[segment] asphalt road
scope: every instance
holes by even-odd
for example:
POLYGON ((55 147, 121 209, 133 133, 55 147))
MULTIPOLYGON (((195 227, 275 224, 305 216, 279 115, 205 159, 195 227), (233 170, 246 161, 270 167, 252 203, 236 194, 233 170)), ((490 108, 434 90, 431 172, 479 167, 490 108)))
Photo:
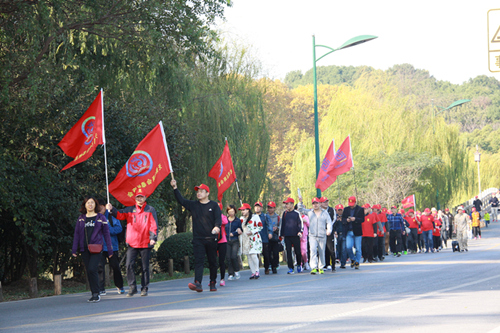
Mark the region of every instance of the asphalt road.
POLYGON ((500 332, 500 222, 483 229, 483 239, 469 241, 469 253, 453 253, 449 248, 438 253, 408 255, 398 258, 391 257, 382 263, 362 264, 360 270, 348 269, 313 276, 308 273, 288 275, 284 266, 277 275, 262 275, 259 280, 249 280, 249 271, 243 271, 241 280, 229 281, 216 292, 208 292, 208 277, 204 278, 203 284, 206 289, 202 294, 187 289, 189 279, 152 283, 148 297, 118 295, 113 291, 96 304, 88 304, 89 293, 49 297, 37 299, 0 303, 0 332, 126 332, 130 331, 167 332, 289 332, 337 331, 342 332, 500 332))

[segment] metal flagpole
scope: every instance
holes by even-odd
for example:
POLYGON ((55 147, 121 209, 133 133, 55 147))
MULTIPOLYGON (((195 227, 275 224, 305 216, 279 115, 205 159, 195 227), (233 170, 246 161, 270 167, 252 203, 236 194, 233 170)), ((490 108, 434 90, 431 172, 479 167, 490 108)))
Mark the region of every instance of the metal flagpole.
POLYGON ((106 187, 107 195, 107 203, 110 203, 109 192, 108 170, 107 165, 106 142, 105 137, 104 114, 104 110, 103 97, 103 90, 101 87, 101 104, 102 110, 101 108, 102 114, 102 121, 103 129, 102 127, 103 135, 103 146, 104 150, 105 168, 106 187))
MULTIPOLYGON (((240 202, 240 207, 242 206, 242 202, 241 195, 238 182, 237 177, 235 177, 235 181, 237 189, 238 195, 240 202)), ((225 137, 225 141, 227 142, 227 137, 225 137)), ((231 161, 232 163, 232 159, 231 157, 231 161)), ((234 165, 233 163, 233 167, 234 169, 234 165)))

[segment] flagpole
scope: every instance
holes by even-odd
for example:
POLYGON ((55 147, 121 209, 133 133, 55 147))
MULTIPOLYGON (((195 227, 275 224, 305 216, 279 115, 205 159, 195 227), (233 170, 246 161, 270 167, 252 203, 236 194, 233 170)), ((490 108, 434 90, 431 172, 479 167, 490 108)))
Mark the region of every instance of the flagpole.
MULTIPOLYGON (((238 195, 240 202, 240 206, 242 206, 242 202, 241 195, 238 182, 237 178, 235 176, 235 181, 237 189, 238 195)), ((227 137, 225 137, 225 141, 227 144, 227 137)), ((233 167, 234 169, 234 164, 233 167)))
POLYGON ((103 90, 101 87, 101 97, 102 117, 102 124, 103 128, 102 129, 104 154, 105 164, 105 173, 106 185, 107 199, 107 203, 110 203, 109 192, 108 170, 107 163, 106 143, 105 134, 105 126, 104 113, 103 94, 103 90))

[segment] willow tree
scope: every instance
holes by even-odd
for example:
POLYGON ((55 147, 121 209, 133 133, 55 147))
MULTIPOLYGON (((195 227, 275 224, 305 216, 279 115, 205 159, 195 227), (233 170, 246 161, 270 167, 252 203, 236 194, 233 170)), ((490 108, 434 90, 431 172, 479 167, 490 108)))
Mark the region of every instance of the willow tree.
MULTIPOLYGON (((412 191, 416 191, 418 204, 423 205, 435 205, 438 190, 440 204, 448 203, 455 192, 467 187, 466 173, 469 168, 465 144, 460 138, 458 127, 446 125, 443 120, 437 120, 434 128, 428 115, 430 110, 420 110, 416 105, 416 100, 410 95, 402 96, 386 74, 380 71, 375 71, 364 75, 357 81, 354 87, 340 86, 333 97, 330 106, 320 122, 320 151, 323 156, 333 137, 337 148, 346 137, 350 134, 355 167, 353 171, 340 176, 338 182, 325 191, 325 195, 336 198, 340 195, 344 200, 350 195, 354 194, 356 188, 362 192, 367 190, 377 182, 377 170, 385 166, 380 163, 387 164, 381 156, 390 157, 403 152, 426 159, 438 158, 433 165, 427 164, 412 185, 412 191)), ((314 151, 314 139, 310 137, 296 150, 290 180, 292 188, 301 187, 306 198, 314 195, 315 172, 314 151)))

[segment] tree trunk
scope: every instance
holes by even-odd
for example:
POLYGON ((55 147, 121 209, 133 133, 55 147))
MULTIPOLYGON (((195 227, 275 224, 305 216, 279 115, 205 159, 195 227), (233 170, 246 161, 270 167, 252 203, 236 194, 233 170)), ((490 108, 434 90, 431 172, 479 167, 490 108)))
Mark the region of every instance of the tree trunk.
POLYGON ((29 283, 29 294, 30 298, 37 298, 38 296, 37 279, 36 277, 31 277, 29 283))
POLYGON ((57 295, 61 295, 62 291, 62 277, 59 273, 58 275, 54 275, 54 294, 57 295))

